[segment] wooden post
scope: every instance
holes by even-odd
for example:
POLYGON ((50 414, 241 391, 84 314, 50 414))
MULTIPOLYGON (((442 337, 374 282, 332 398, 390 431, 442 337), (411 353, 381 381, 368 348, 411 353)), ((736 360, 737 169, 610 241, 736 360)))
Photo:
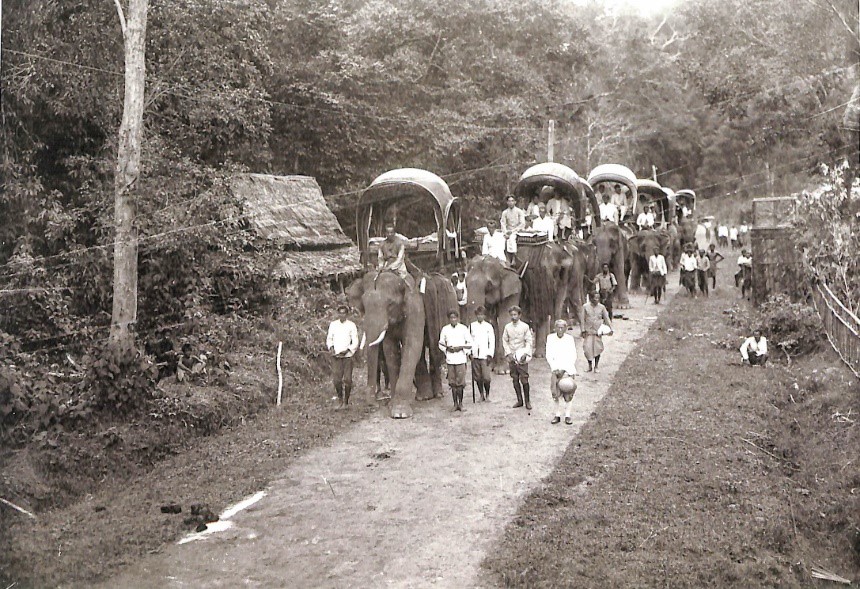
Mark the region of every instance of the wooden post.
POLYGON ((118 148, 114 182, 114 217, 115 227, 113 305, 109 341, 130 355, 134 347, 133 327, 136 321, 137 307, 138 238, 135 223, 137 182, 140 171, 141 142, 145 87, 145 52, 148 0, 128 0, 127 19, 119 0, 115 1, 124 41, 125 71, 125 82, 123 114, 118 136, 118 148))
POLYGON ((547 162, 554 162, 554 152, 555 120, 549 120, 548 129, 548 149, 547 162))
POLYGON ((281 363, 282 347, 282 343, 283 342, 279 341, 277 351, 277 358, 276 358, 278 378, 277 406, 280 406, 282 401, 283 379, 281 363))

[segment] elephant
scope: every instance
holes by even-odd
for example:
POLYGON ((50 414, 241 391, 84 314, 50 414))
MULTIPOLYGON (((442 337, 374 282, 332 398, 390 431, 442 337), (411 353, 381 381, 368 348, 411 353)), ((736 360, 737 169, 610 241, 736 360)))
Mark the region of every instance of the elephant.
POLYGON ((476 256, 468 263, 466 275, 467 300, 465 319, 469 322, 474 321, 477 307, 481 306, 485 307, 488 320, 494 327, 496 338, 494 365, 494 371, 498 374, 504 373, 507 367, 502 350, 502 331, 510 320, 508 310, 512 306, 520 304, 521 288, 520 276, 497 258, 490 256, 476 256))
POLYGON ((562 318, 568 311, 567 304, 573 306, 572 312, 567 313, 573 320, 578 321, 578 314, 583 302, 585 283, 590 264, 592 274, 596 266, 596 250, 581 240, 571 240, 563 243, 552 242, 539 245, 521 246, 519 255, 527 264, 523 274, 521 298, 524 316, 535 332, 535 357, 545 357, 546 336, 550 333, 550 320, 562 318))
POLYGON ((680 233, 677 225, 674 221, 669 224, 666 230, 668 232, 670 243, 670 249, 669 256, 667 256, 667 262, 670 270, 672 271, 676 270, 679 266, 682 247, 680 237, 680 233))
POLYGON ((682 252, 686 245, 686 244, 691 243, 696 241, 696 233, 697 225, 696 221, 691 218, 685 218, 680 222, 679 229, 680 245, 682 252))
POLYGON ((627 268, 628 258, 628 240, 624 232, 617 224, 607 221, 600 227, 595 229, 591 239, 596 249, 597 261, 598 265, 608 264, 618 283, 614 298, 614 308, 629 308, 630 304, 627 289, 627 277, 629 272, 627 268))
POLYGON ((631 271, 629 277, 629 290, 639 289, 641 286, 650 287, 649 258, 657 252, 668 258, 670 246, 670 237, 667 231, 651 229, 644 229, 630 236, 628 240, 628 247, 631 271))
POLYGON ((412 403, 415 399, 424 400, 442 396, 441 367, 444 358, 438 347, 439 335, 448 311, 458 307, 453 285, 448 279, 438 274, 429 274, 415 280, 415 286, 410 287, 403 278, 392 272, 370 271, 353 283, 347 291, 350 301, 362 314, 368 347, 367 361, 369 386, 376 382, 377 368, 380 355, 371 349, 382 344, 384 359, 388 368, 392 398, 389 406, 391 418, 407 418, 413 415, 412 403), (413 393, 413 382, 418 393, 413 393))

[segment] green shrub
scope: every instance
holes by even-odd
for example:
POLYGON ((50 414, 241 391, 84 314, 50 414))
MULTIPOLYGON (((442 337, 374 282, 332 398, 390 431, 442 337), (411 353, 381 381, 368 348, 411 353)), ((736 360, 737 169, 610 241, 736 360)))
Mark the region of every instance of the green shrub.
POLYGON ((757 328, 761 329, 774 349, 778 347, 791 356, 796 356, 813 352, 820 349, 824 341, 824 330, 820 317, 812 306, 805 302, 792 302, 789 296, 780 294, 768 298, 760 307, 752 318, 751 329, 757 328))

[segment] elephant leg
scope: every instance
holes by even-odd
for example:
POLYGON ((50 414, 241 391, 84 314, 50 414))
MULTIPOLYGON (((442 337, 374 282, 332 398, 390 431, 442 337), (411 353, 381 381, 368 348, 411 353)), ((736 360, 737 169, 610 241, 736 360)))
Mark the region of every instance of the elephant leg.
POLYGON ((390 389, 393 394, 399 381, 400 363, 401 350, 399 341, 392 337, 386 337, 383 341, 383 356, 386 363, 389 376, 390 389))
POLYGON ((413 416, 413 409, 412 405, 415 399, 413 391, 413 384, 417 365, 424 349, 425 333, 425 311, 421 295, 416 293, 407 293, 406 298, 406 310, 402 334, 402 342, 398 377, 392 381, 392 400, 390 404, 390 415, 394 418, 407 418, 413 416))
POLYGON ((535 350, 534 357, 539 358, 544 358, 546 355, 546 340, 549 333, 549 327, 551 318, 547 316, 535 321, 535 350))
POLYGON ((368 393, 378 400, 381 399, 380 392, 380 374, 384 369, 387 373, 387 367, 381 369, 385 362, 384 355, 382 351, 382 345, 378 344, 376 346, 368 347, 366 352, 367 366, 367 387, 368 393))
MULTIPOLYGON (((420 401, 430 400, 436 396, 432 386, 432 368, 428 369, 428 364, 426 350, 424 350, 419 358, 416 367, 415 379, 416 395, 416 399, 420 401)), ((431 353, 430 364, 433 362, 431 353)))
POLYGON ((430 384, 433 398, 442 397, 444 396, 444 391, 442 382, 441 367, 444 363, 444 355, 438 349, 434 350, 429 348, 429 372, 430 384))
POLYGON ((630 307, 629 298, 627 288, 627 275, 625 257, 622 252, 618 252, 613 258, 612 263, 612 268, 617 280, 617 289, 614 295, 617 309, 625 309, 630 307))

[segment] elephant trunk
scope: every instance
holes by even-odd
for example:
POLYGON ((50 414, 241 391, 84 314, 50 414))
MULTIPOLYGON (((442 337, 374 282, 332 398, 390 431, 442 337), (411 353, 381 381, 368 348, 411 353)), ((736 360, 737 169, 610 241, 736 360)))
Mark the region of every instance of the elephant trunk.
POLYGON ((487 283, 485 279, 475 277, 470 280, 469 275, 467 275, 466 282, 466 286, 468 294, 467 301, 465 308, 465 317, 462 318, 465 323, 470 323, 476 319, 476 311, 478 307, 486 306, 486 293, 487 283))
POLYGON ((380 368, 379 363, 381 356, 381 344, 385 336, 388 327, 386 323, 382 323, 381 325, 366 321, 365 329, 367 366, 367 382, 368 386, 372 391, 379 392, 379 372, 380 368))
POLYGON ((599 205, 599 203, 594 192, 590 189, 587 193, 587 198, 592 210, 593 220, 594 226, 597 227, 601 226, 602 223, 599 205))

